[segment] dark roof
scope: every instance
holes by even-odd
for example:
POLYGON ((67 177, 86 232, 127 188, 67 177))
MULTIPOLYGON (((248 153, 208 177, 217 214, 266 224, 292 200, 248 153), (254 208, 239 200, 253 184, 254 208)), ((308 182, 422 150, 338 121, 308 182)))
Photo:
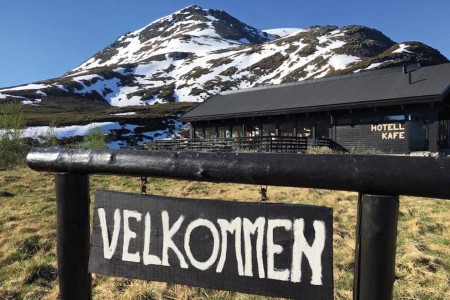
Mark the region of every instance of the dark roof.
POLYGON ((239 90, 228 92, 213 96, 197 106, 182 117, 181 121, 187 121, 221 119, 250 116, 271 115, 301 112, 328 111, 339 109, 355 108, 442 101, 448 95, 450 86, 450 63, 435 66, 423 67, 411 73, 411 84, 409 83, 408 74, 404 74, 401 67, 359 73, 286 84, 239 90))

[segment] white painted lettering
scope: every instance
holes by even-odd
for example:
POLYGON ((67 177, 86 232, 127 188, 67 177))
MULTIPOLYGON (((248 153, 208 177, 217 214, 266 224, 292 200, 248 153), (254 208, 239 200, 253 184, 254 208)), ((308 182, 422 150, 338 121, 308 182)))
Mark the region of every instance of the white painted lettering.
POLYGON ((217 258, 219 253, 220 242, 220 238, 219 233, 217 229, 214 224, 210 221, 205 219, 198 219, 191 222, 187 227, 184 239, 184 246, 186 254, 190 261, 193 266, 198 269, 203 271, 209 269, 213 265, 217 258), (196 259, 193 255, 190 246, 190 237, 193 230, 200 226, 204 226, 204 227, 208 228, 212 235, 213 239, 213 249, 211 255, 205 262, 201 262, 196 259))
POLYGON ((108 231, 106 220, 105 211, 102 207, 98 209, 98 214, 100 222, 100 226, 102 235, 103 245, 103 253, 105 259, 111 259, 115 251, 117 246, 120 229, 121 217, 119 208, 114 211, 114 227, 112 237, 110 242, 109 238, 108 231))
POLYGON ((226 258, 228 241, 228 237, 227 232, 234 234, 235 238, 235 250, 236 258, 238 269, 238 274, 243 277, 244 271, 242 255, 241 247, 242 241, 241 243, 242 237, 241 239, 242 227, 242 219, 238 217, 233 220, 234 221, 229 222, 228 220, 222 219, 218 219, 217 222, 220 226, 222 239, 221 248, 221 253, 219 261, 216 268, 216 272, 218 273, 222 272, 226 258))
POLYGON ((252 247, 250 235, 254 235, 257 231, 256 249, 258 269, 259 278, 265 278, 265 273, 263 257, 263 241, 266 219, 263 217, 258 217, 253 224, 249 219, 245 218, 243 220, 244 244, 245 253, 245 257, 244 276, 253 276, 252 255, 252 247))
POLYGON ((140 222, 142 216, 138 211, 123 210, 124 233, 124 234, 123 237, 123 244, 122 259, 123 261, 136 262, 140 262, 140 253, 138 252, 134 253, 130 253, 128 252, 130 241, 131 239, 135 239, 137 235, 136 234, 136 233, 130 230, 129 225, 129 218, 133 218, 140 222))
POLYGON ((325 244, 325 239, 326 235, 324 222, 315 220, 313 224, 315 232, 315 238, 311 247, 308 243, 304 235, 304 219, 296 219, 294 222, 294 240, 292 256, 291 282, 301 282, 301 268, 303 253, 307 259, 312 272, 311 285, 322 285, 322 264, 321 259, 325 244))
POLYGON ((150 254, 151 232, 151 218, 149 213, 147 212, 145 216, 145 225, 144 242, 144 246, 143 259, 144 265, 161 265, 161 260, 158 256, 150 254))
POLYGON ((180 262, 180 267, 187 269, 188 265, 184 257, 181 252, 174 243, 172 239, 177 232, 179 230, 184 219, 184 216, 180 215, 179 219, 175 222, 171 228, 169 224, 169 216, 167 211, 162 211, 161 214, 162 219, 163 235, 162 258, 162 265, 166 266, 170 266, 168 259, 168 250, 171 248, 178 258, 180 262))
POLYGON ((289 269, 275 269, 275 254, 280 254, 283 250, 282 246, 274 243, 274 229, 279 227, 283 227, 287 231, 291 230, 292 226, 292 221, 285 219, 275 219, 271 220, 268 220, 267 239, 267 278, 284 281, 288 281, 289 279, 290 273, 289 269))

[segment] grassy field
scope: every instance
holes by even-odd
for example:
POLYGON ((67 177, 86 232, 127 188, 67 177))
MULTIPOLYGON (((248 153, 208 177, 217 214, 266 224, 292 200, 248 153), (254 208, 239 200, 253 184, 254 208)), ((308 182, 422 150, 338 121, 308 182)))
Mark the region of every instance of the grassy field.
MULTIPOLYGON (((56 255, 56 210, 53 175, 45 173, 38 173, 24 167, 11 171, 0 171, 0 299, 54 299, 58 296, 56 255)), ((397 277, 394 293, 394 299, 450 299, 449 281, 450 277, 450 201, 409 197, 401 197, 396 269, 397 277)), ((351 299, 357 197, 356 193, 324 190, 275 187, 269 186, 268 193, 271 202, 311 204, 328 206, 334 209, 334 261, 335 299, 351 299)), ((188 287, 178 285, 93 275, 93 291, 94 299, 260 299, 265 298, 243 294, 188 287)), ((250 201, 259 201, 258 186, 230 184, 219 184, 161 179, 149 179, 148 189, 149 193, 182 197, 250 201)), ((99 188, 139 193, 139 179, 131 177, 99 176, 91 176, 91 200, 95 190, 99 188)))

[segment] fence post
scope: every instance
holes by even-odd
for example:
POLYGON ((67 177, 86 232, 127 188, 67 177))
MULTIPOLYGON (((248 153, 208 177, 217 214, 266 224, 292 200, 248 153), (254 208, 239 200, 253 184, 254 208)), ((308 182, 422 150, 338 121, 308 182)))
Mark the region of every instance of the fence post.
POLYGON ((368 195, 359 193, 356 237, 354 279, 353 292, 353 298, 356 300, 361 300, 392 299, 393 286, 395 278, 395 261, 396 249, 397 223, 399 211, 399 196, 368 195))
POLYGON ((65 173, 56 173, 55 177, 57 208, 57 243, 58 271, 60 298, 64 300, 71 299, 77 299, 82 300, 91 298, 91 277, 88 271, 89 247, 90 239, 89 184, 89 176, 85 174, 65 173))

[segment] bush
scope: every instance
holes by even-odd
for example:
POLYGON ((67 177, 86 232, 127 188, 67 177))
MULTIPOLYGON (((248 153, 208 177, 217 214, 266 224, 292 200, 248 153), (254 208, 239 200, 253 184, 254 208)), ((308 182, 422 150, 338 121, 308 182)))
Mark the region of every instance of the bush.
POLYGON ((93 149, 104 149, 108 148, 106 142, 106 137, 104 133, 98 128, 94 128, 90 130, 89 130, 88 134, 84 137, 83 141, 80 145, 80 148, 93 149))
POLYGON ((376 149, 372 148, 369 148, 361 146, 359 146, 351 148, 350 153, 351 154, 371 155, 385 155, 386 153, 381 150, 376 149))
POLYGON ((8 102, 0 106, 0 168, 9 170, 25 162, 25 158, 29 148, 26 142, 22 137, 23 130, 26 128, 26 123, 24 113, 21 104, 18 102, 8 102))
POLYGON ((309 148, 308 146, 306 153, 309 154, 336 154, 336 152, 331 149, 332 148, 321 146, 310 146, 309 148))
POLYGON ((49 124, 47 131, 44 136, 41 136, 39 140, 40 140, 39 146, 42 147, 54 147, 59 146, 59 142, 57 136, 56 127, 56 123, 57 122, 53 121, 49 124))

